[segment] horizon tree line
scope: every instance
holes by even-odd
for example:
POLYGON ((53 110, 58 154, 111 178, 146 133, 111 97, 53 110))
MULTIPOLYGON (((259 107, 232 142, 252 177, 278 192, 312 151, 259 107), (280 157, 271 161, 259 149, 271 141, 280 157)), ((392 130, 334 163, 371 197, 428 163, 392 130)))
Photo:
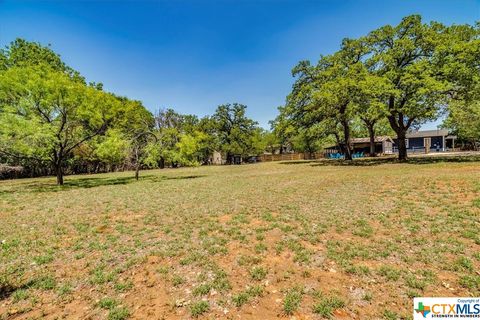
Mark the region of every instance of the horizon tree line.
POLYGON ((347 160, 351 160, 353 152, 351 141, 353 137, 368 136, 370 141, 370 155, 375 157, 375 137, 379 135, 393 135, 397 136, 399 161, 407 158, 406 133, 445 114, 444 126, 459 136, 459 140, 477 149, 480 142, 480 26, 467 24, 446 26, 437 22, 424 23, 419 15, 404 17, 398 25, 381 27, 358 39, 344 39, 338 51, 329 55, 321 56, 317 64, 302 60, 291 70, 295 81, 284 105, 280 107, 278 116, 270 122, 271 132, 260 128, 257 122, 246 116, 246 106, 238 103, 219 105, 213 115, 200 118, 194 115, 183 115, 170 108, 160 109, 153 115, 141 102, 106 92, 101 83, 88 83, 80 73, 64 63, 59 55, 48 46, 18 38, 0 52, 0 164, 23 167, 27 176, 56 175, 58 185, 63 185, 65 173, 86 173, 133 169, 138 180, 140 168, 160 168, 208 164, 214 150, 225 154, 227 163, 232 163, 234 155, 250 156, 283 149, 290 145, 295 151, 313 153, 333 144, 340 147, 347 160))

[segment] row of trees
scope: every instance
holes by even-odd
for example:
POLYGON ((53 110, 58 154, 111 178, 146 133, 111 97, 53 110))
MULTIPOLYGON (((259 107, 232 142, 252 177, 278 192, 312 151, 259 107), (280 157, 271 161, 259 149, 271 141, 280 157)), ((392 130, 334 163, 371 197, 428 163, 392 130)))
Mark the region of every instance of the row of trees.
POLYGON ((447 113, 445 126, 458 134, 462 139, 477 143, 480 139, 480 80, 480 26, 462 25, 445 26, 437 22, 423 23, 419 15, 405 17, 398 26, 384 26, 358 39, 344 39, 339 51, 327 56, 322 56, 317 64, 313 65, 308 61, 302 61, 291 71, 296 79, 285 106, 279 107, 279 115, 271 124, 276 137, 281 144, 289 143, 310 152, 334 141, 341 147, 346 159, 352 160, 351 136, 366 133, 370 136, 371 154, 375 155, 374 137, 379 134, 392 132, 398 138, 399 160, 405 160, 407 156, 405 137, 408 131, 447 113))
POLYGON ((182 115, 171 109, 161 110, 154 115, 139 102, 104 91, 101 83, 87 83, 80 73, 65 64, 58 55, 49 48, 34 42, 17 39, 0 52, 0 163, 12 166, 21 166, 28 175, 56 174, 58 185, 63 185, 64 173, 94 172, 130 168, 136 168, 136 178, 141 167, 158 167, 186 165, 196 165, 208 162, 214 149, 227 154, 227 161, 231 161, 234 154, 246 155, 260 153, 264 148, 263 141, 266 134, 255 122, 245 115, 246 106, 239 104, 228 104, 219 106, 214 115, 200 119, 193 115, 182 115))
POLYGON ((478 147, 480 139, 480 25, 461 25, 445 26, 437 22, 423 23, 420 16, 415 15, 404 18, 398 26, 384 26, 361 38, 343 40, 340 50, 330 55, 322 56, 317 64, 313 65, 308 61, 301 61, 292 71, 296 80, 284 106, 279 108, 279 115, 271 123, 273 131, 267 132, 246 116, 246 106, 234 103, 219 106, 213 115, 201 118, 193 115, 182 115, 171 109, 163 109, 152 115, 140 102, 104 91, 101 83, 87 83, 80 73, 64 63, 58 54, 38 43, 17 39, 0 52, 0 164, 21 167, 29 176, 55 174, 59 185, 63 184, 64 173, 83 173, 135 168, 137 179, 140 168, 205 164, 209 162, 214 150, 222 152, 230 164, 235 155, 256 155, 265 151, 275 152, 289 146, 300 152, 314 152, 334 143, 341 147, 346 159, 352 159, 351 137, 370 136, 371 154, 375 153, 374 142, 375 136, 386 134, 398 137, 399 160, 407 158, 405 139, 407 131, 445 115, 444 125, 473 147, 478 147))

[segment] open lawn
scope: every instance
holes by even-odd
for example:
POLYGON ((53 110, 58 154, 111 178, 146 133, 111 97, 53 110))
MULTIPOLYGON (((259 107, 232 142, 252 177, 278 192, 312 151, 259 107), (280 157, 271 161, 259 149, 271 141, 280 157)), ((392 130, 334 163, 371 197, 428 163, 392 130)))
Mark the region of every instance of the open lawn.
POLYGON ((288 317, 294 316, 298 319, 340 318, 371 319, 412 318, 412 296, 471 296, 480 294, 480 162, 454 162, 395 164, 373 163, 369 166, 341 166, 325 162, 266 163, 253 165, 188 168, 141 172, 141 181, 134 181, 132 172, 84 176, 67 177, 65 186, 57 187, 53 178, 0 181, 0 319, 62 318, 83 319, 168 319, 196 317, 241 319, 288 317))

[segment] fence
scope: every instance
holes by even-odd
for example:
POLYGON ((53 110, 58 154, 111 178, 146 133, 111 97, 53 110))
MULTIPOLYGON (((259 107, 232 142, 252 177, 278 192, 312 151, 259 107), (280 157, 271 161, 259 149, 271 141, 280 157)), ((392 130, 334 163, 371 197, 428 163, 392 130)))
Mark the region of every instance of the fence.
POLYGON ((289 153, 285 154, 264 154, 259 156, 259 161, 263 162, 276 161, 286 161, 297 160, 295 161, 304 160, 312 160, 325 158, 325 157, 324 153, 289 153))

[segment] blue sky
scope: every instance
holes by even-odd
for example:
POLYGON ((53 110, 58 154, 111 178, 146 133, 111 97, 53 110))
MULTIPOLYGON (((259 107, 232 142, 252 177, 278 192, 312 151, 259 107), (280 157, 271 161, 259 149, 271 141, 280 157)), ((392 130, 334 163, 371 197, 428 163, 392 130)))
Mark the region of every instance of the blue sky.
MULTIPOLYGON (((316 62, 320 54, 327 54, 337 50, 342 38, 361 36, 382 25, 398 23, 403 16, 419 13, 427 20, 435 20, 445 23, 473 23, 480 20, 480 0, 426 0, 340 1, 263 0, 249 1, 235 0, 105 1, 0 1, 0 46, 4 46, 17 37, 52 45, 68 64, 79 71, 90 81, 103 82, 106 90, 140 100, 152 111, 169 106, 183 113, 192 113, 201 116, 213 113, 217 105, 230 102, 238 102, 248 105, 248 115, 268 129, 268 121, 276 116, 278 106, 283 104, 292 84, 291 69, 300 60, 308 59, 316 62)), ((424 127, 435 128, 437 122, 424 127)))

